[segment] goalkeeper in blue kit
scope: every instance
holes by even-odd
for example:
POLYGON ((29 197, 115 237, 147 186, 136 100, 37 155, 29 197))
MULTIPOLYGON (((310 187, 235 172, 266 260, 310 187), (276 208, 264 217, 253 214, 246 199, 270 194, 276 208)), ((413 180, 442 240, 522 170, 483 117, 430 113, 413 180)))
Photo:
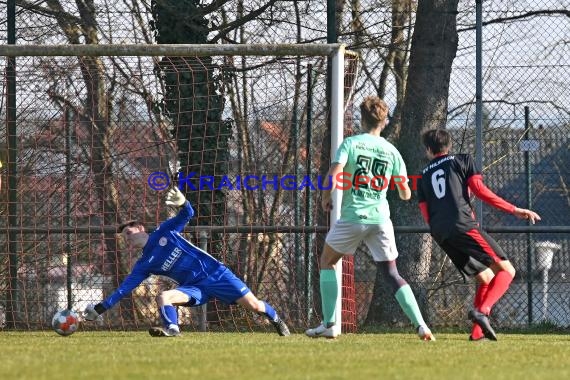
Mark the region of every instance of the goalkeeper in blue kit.
POLYGON ((177 287, 163 292, 156 297, 163 326, 149 328, 149 335, 157 337, 171 337, 180 335, 176 306, 197 306, 207 303, 209 299, 214 297, 227 304, 238 304, 268 318, 281 337, 290 335, 288 328, 284 322, 267 302, 258 300, 245 283, 243 282, 222 263, 206 252, 188 241, 180 234, 195 212, 178 188, 168 190, 166 201, 167 205, 181 207, 180 211, 176 216, 165 221, 153 232, 149 234, 141 223, 134 221, 120 226, 118 230, 131 248, 142 249, 142 255, 135 264, 131 272, 115 292, 98 304, 88 306, 83 313, 84 319, 92 321, 118 303, 124 296, 132 291, 144 280, 151 275, 163 276, 171 279, 177 283, 177 287))

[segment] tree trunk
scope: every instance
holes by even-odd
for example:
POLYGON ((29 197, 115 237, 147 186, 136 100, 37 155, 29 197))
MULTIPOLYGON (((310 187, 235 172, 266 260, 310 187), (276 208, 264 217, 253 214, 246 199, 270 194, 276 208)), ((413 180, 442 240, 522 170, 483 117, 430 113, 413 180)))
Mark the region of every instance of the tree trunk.
POLYGON ((391 141, 396 140, 400 134, 402 119, 401 117, 405 94, 408 72, 408 58, 410 41, 411 21, 411 15, 412 5, 410 0, 394 0, 392 3, 392 19, 391 38, 385 62, 380 77, 379 88, 381 92, 379 96, 384 98, 389 72, 393 75, 396 87, 396 105, 394 109, 389 123, 383 133, 384 137, 391 141))

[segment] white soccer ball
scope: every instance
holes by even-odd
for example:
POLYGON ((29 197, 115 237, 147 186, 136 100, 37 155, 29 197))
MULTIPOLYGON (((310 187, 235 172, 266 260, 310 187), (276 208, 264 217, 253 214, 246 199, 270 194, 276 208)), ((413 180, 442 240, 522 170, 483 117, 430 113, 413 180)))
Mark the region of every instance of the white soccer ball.
POLYGON ((57 334, 64 336, 68 336, 72 334, 77 330, 79 323, 79 318, 78 314, 73 311, 69 310, 61 310, 54 315, 52 319, 52 327, 57 334))

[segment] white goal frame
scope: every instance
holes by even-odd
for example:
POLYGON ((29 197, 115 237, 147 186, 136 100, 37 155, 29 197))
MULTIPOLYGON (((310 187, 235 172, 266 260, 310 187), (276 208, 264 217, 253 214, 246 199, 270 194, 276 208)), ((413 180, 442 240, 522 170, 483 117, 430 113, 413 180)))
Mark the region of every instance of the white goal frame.
MULTIPOLYGON (((111 45, 106 43, 96 45, 0 45, 0 56, 15 58, 27 56, 160 56, 196 57, 205 56, 325 56, 332 58, 331 108, 330 112, 331 120, 331 163, 334 158, 337 150, 343 140, 344 124, 344 69, 345 45, 341 44, 237 44, 233 45, 193 44, 164 44, 160 45, 130 44, 111 45)), ((338 298, 335 310, 336 316, 336 323, 333 328, 336 335, 341 334, 342 318, 342 261, 336 265, 335 270, 338 283, 338 298)), ((333 226, 340 217, 340 206, 342 199, 342 192, 333 190, 332 199, 335 205, 330 215, 330 225, 333 226)))

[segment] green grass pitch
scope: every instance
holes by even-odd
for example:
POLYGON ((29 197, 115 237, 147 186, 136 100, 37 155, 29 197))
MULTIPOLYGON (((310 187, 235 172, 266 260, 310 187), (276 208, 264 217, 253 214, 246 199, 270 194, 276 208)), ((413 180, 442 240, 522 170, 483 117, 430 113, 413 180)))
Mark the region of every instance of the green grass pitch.
POLYGON ((185 333, 180 338, 152 338, 145 332, 90 332, 80 331, 69 337, 61 337, 52 332, 18 332, 2 331, 0 335, 0 374, 3 379, 290 379, 353 379, 357 380, 376 379, 570 379, 570 334, 499 334, 499 342, 468 342, 466 334, 439 333, 435 342, 421 342, 414 333, 346 334, 335 340, 311 339, 299 333, 286 338, 269 333, 185 333))

